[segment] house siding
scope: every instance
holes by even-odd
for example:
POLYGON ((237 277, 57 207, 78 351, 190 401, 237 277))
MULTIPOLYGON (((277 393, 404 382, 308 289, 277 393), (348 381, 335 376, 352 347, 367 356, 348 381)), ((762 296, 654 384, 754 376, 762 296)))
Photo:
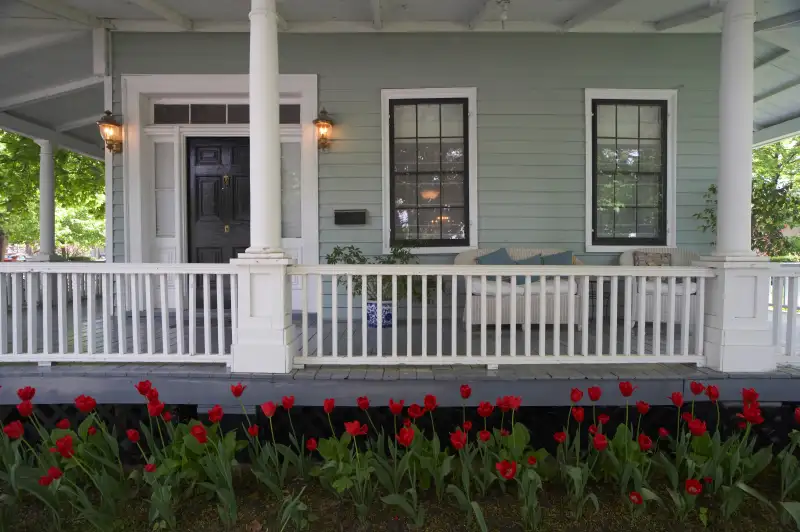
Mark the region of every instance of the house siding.
MULTIPOLYGON (((477 87, 478 141, 479 247, 521 246, 572 249, 587 263, 614 264, 617 254, 585 253, 585 145, 584 88, 678 89, 677 164, 677 245, 702 252, 708 249, 713 236, 700 232, 693 215, 704 207, 703 194, 716 179, 718 162, 719 35, 458 34, 283 34, 280 38, 280 70, 287 74, 318 74, 320 107, 325 106, 336 122, 331 151, 319 156, 320 257, 324 257, 337 244, 354 243, 371 255, 382 253, 382 191, 380 90, 386 88, 477 87), (367 225, 358 228, 334 226, 334 209, 367 208, 367 225)), ((248 71, 248 34, 145 34, 115 33, 113 38, 114 112, 121 113, 120 74, 240 74, 248 71)), ((113 199, 114 260, 124 260, 124 215, 121 156, 115 156, 113 199)), ((452 255, 424 256, 425 262, 452 262, 452 255)))

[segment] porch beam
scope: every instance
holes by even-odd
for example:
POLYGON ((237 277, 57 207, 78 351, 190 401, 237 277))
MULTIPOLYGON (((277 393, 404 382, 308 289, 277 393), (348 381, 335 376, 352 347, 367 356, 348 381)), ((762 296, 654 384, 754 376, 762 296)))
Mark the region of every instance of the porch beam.
POLYGON ((797 135, 800 130, 800 115, 772 124, 760 129, 754 133, 753 142, 753 147, 755 148, 774 143, 786 138, 797 135))
POLYGON ((64 132, 69 131, 83 127, 88 125, 95 124, 99 120, 100 116, 98 115, 92 115, 73 120, 56 125, 53 129, 58 132, 64 132))
POLYGON ((10 131, 29 138, 37 139, 48 140, 68 150, 85 155, 98 160, 103 160, 104 156, 103 147, 86 142, 75 137, 25 120, 4 112, 0 112, 0 128, 10 131))
POLYGON ((62 19, 68 20, 87 27, 96 28, 103 27, 103 21, 100 19, 84 11, 77 9, 66 4, 59 0, 19 0, 22 2, 42 11, 62 19))
POLYGON ((157 15, 184 30, 189 31, 193 31, 193 21, 189 18, 178 11, 170 7, 160 0, 131 0, 132 2, 146 10, 157 15))
POLYGON ((93 76, 81 79, 14 96, 0 100, 0 111, 4 111, 38 102, 47 100, 80 90, 103 82, 103 76, 93 76))
POLYGON ((370 0, 370 6, 372 14, 373 20, 373 27, 377 30, 381 30, 383 26, 382 13, 382 5, 381 0, 370 0))
POLYGON ((468 27, 473 30, 479 23, 483 21, 491 6, 494 2, 494 0, 483 0, 477 11, 472 14, 468 20, 468 27))
POLYGON ((21 40, 0 46, 0 59, 12 56, 20 53, 43 48, 66 42, 76 38, 85 33, 77 31, 70 31, 43 35, 21 40))
POLYGON ((754 32, 768 31, 790 26, 800 23, 800 10, 773 17, 755 22, 754 27, 754 32))
POLYGON ((623 0, 594 0, 593 3, 564 22, 561 26, 565 30, 570 30, 583 23, 592 19, 616 5, 620 3, 623 0))
POLYGON ((796 78, 758 95, 754 99, 754 103, 757 103, 771 97, 775 96, 800 85, 800 78, 796 78))
POLYGON ((719 4, 715 4, 685 12, 654 22, 655 31, 662 31, 703 20, 722 12, 723 6, 719 4))
POLYGON ((788 54, 789 54, 789 50, 781 49, 766 56, 761 59, 757 60, 754 65, 754 68, 757 69, 772 63, 788 54))

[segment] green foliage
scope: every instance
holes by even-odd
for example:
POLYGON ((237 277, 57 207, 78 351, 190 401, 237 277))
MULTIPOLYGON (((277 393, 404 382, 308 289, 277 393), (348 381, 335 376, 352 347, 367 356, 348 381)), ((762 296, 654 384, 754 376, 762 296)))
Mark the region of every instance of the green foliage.
MULTIPOLYGON (((781 232, 787 227, 795 227, 800 225, 800 136, 753 150, 752 234, 752 248, 763 254, 771 256, 787 255, 792 252, 792 242, 781 232)), ((705 194, 706 206, 702 211, 693 216, 701 222, 700 229, 716 233, 717 223, 716 211, 717 203, 717 185, 711 185, 705 194)))

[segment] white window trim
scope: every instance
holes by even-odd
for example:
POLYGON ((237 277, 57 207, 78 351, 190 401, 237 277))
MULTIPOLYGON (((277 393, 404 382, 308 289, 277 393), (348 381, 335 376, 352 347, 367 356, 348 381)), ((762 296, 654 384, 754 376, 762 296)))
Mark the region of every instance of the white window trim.
POLYGON ((381 96, 382 176, 383 214, 382 218, 383 246, 383 253, 390 253, 390 218, 392 211, 390 181, 389 100, 435 98, 466 98, 468 102, 468 143, 469 155, 468 168, 469 178, 467 183, 469 198, 469 246, 449 247, 425 247, 409 248, 413 254, 455 254, 464 251, 478 248, 478 191, 477 94, 477 88, 437 88, 415 89, 382 89, 381 96))
POLYGON ((666 194, 667 208, 667 237, 665 246, 657 246, 647 245, 648 248, 676 248, 676 190, 677 168, 677 101, 678 91, 673 89, 585 89, 585 124, 586 134, 585 185, 586 189, 585 208, 585 240, 586 252, 622 252, 644 246, 639 244, 625 245, 592 245, 592 209, 593 179, 592 148, 593 144, 592 127, 592 101, 596 99, 659 100, 667 101, 667 190, 666 194))

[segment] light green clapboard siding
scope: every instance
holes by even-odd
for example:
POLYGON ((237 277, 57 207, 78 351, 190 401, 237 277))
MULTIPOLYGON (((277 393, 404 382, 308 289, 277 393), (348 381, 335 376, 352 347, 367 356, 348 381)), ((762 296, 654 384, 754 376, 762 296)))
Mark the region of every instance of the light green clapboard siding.
MULTIPOLYGON (((678 140, 677 230, 678 244, 701 252, 707 250, 712 237, 699 231, 693 215, 704 207, 703 194, 716 179, 718 163, 718 112, 719 36, 706 35, 464 34, 309 35, 289 34, 280 36, 280 69, 287 74, 313 73, 319 75, 319 101, 336 119, 332 151, 319 154, 320 254, 322 258, 337 244, 355 242, 368 254, 380 254, 382 209, 380 92, 381 88, 478 87, 478 116, 479 244, 483 247, 514 245, 574 249, 586 263, 613 264, 616 254, 584 254, 585 178, 584 88, 678 88, 678 140), (334 209, 367 208, 367 225, 359 228, 337 228, 333 223, 334 209)), ((120 111, 120 74, 155 73, 216 74, 248 72, 248 36, 244 34, 114 34, 115 113, 120 111)), ((114 221, 115 253, 123 248, 122 168, 115 168, 114 221)), ((452 263, 451 255, 424 257, 427 262, 452 263)), ((121 157, 115 157, 115 165, 121 166, 121 157)))

